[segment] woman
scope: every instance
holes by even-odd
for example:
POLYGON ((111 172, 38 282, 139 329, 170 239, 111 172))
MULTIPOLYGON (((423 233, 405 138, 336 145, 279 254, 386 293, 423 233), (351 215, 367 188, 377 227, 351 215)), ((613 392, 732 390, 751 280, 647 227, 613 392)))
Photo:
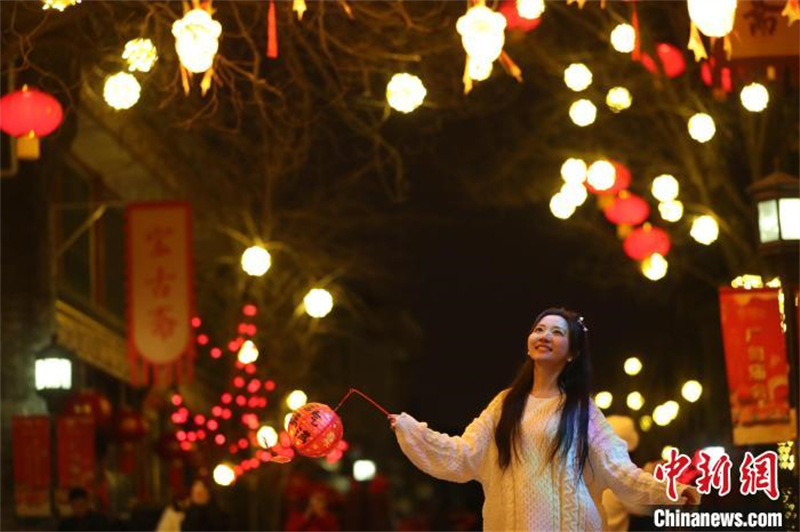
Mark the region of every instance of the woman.
MULTIPOLYGON (((460 437, 451 437, 434 431, 405 413, 389 417, 402 450, 418 468, 437 478, 457 482, 476 480, 482 484, 485 496, 483 515, 485 530, 599 530, 604 528, 600 499, 604 489, 609 488, 622 500, 634 504, 670 504, 664 485, 638 468, 630 461, 625 443, 616 435, 589 396, 590 363, 586 328, 579 314, 563 309, 548 309, 537 317, 527 341, 528 356, 510 388, 500 393, 460 437)), ((681 485, 679 503, 699 504, 699 496, 694 488, 681 485)))

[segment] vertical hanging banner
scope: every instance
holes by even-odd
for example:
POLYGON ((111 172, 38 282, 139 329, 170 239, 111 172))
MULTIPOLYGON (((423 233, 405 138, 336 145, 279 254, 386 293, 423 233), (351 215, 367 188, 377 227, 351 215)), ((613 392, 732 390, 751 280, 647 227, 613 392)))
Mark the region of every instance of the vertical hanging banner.
POLYGON ((13 469, 14 479, 14 495, 16 515, 20 517, 45 517, 51 514, 50 498, 52 457, 51 448, 50 419, 46 416, 13 416, 12 423, 13 469))
POLYGON ((57 503, 61 509, 68 507, 68 491, 75 487, 83 487, 92 493, 95 482, 95 429, 94 420, 91 415, 63 415, 58 417, 56 429, 58 468, 58 490, 56 498, 57 503))
POLYGON ((795 439, 795 411, 790 407, 789 388, 789 370, 779 302, 779 289, 738 289, 723 287, 719 290, 722 331, 726 362, 731 413, 733 425, 733 440, 735 445, 764 444, 795 439))
POLYGON ((194 346, 190 324, 193 313, 193 303, 191 207, 187 202, 131 203, 126 209, 126 221, 128 350, 132 371, 132 383, 146 385, 152 372, 155 381, 164 383, 179 383, 183 378, 191 376, 194 357, 194 346))

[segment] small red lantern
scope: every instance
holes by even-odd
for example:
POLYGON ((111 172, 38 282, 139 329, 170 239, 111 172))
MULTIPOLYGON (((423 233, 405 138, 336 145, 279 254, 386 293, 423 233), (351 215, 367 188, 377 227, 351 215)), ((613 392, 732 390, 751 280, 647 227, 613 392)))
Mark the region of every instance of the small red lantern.
POLYGON ((599 190, 595 188, 587 181, 585 185, 588 191, 599 196, 611 196, 615 195, 621 191, 627 189, 630 185, 632 178, 630 170, 624 164, 614 161, 610 161, 614 167, 615 171, 615 180, 613 185, 607 189, 603 190, 599 190))
POLYGON ((667 43, 659 43, 656 47, 656 52, 659 58, 663 70, 666 76, 670 78, 674 78, 682 74, 685 70, 686 66, 685 59, 682 52, 676 47, 667 43))
POLYGON ((645 221, 649 216, 650 212, 650 208, 648 204, 644 199, 625 190, 619 193, 618 197, 612 200, 604 209, 604 214, 608 220, 617 225, 624 225, 633 226, 638 225, 645 221))
POLYGON ((38 159, 40 151, 38 138, 48 135, 58 128, 63 118, 63 111, 60 103, 52 96, 41 91, 24 86, 21 90, 6 95, 0 98, 0 130, 18 139, 17 147, 19 159, 38 159))
POLYGON ((131 442, 138 441, 146 435, 147 431, 147 423, 141 413, 126 407, 124 407, 119 411, 116 429, 118 440, 125 442, 131 442))
POLYGON ((100 430, 109 428, 112 417, 112 406, 109 400, 105 395, 93 390, 86 389, 77 392, 69 398, 64 408, 64 414, 69 415, 88 415, 92 417, 96 428, 100 430))
POLYGON ((538 27, 541 21, 541 16, 533 19, 524 18, 520 16, 518 11, 517 2, 513 0, 502 1, 498 11, 505 17, 507 23, 507 27, 509 30, 520 29, 525 32, 529 32, 538 27))
POLYGON ((623 243, 623 248, 626 254, 631 258, 635 260, 643 260, 654 253, 658 253, 666 257, 671 245, 671 241, 667 232, 657 227, 653 227, 649 224, 644 224, 643 226, 632 231, 625 239, 623 243))
POLYGON ((310 457, 323 457, 332 451, 343 437, 343 426, 340 418, 329 406, 319 403, 308 403, 295 411, 288 425, 288 432, 291 443, 300 454, 310 457))

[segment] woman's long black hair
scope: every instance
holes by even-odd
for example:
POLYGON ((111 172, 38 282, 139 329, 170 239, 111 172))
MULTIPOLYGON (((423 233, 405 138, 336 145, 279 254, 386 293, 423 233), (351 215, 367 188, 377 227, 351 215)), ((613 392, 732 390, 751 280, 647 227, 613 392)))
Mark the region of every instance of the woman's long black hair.
MULTIPOLYGON (((568 339, 572 361, 567 364, 559 375, 557 381, 558 386, 565 399, 562 406, 557 436, 553 443, 549 457, 552 462, 559 454, 566 459, 570 449, 574 444, 576 448, 576 465, 578 474, 582 474, 588 455, 589 398, 591 367, 588 351, 588 334, 581 316, 575 312, 560 308, 551 308, 542 312, 535 320, 531 330, 546 316, 553 315, 563 317, 568 322, 568 339)), ((498 450, 500 467, 503 471, 511 464, 512 454, 518 458, 518 446, 520 435, 520 425, 526 403, 533 385, 534 361, 528 356, 503 400, 501 417, 495 432, 495 440, 498 450)))

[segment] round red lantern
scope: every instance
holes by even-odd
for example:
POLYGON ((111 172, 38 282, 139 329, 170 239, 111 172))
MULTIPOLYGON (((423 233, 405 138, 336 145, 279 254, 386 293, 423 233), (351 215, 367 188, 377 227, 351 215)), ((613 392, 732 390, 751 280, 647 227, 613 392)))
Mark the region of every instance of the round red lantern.
POLYGON ((533 19, 524 18, 520 16, 518 11, 517 2, 513 0, 502 1, 498 11, 505 17, 507 23, 507 27, 509 30, 520 29, 525 32, 531 31, 537 27, 541 21, 541 16, 533 19))
POLYGON ((147 425, 146 421, 141 413, 127 407, 124 407, 119 411, 116 428, 116 433, 119 440, 125 442, 131 442, 139 440, 145 436, 147 432, 147 425))
POLYGON ((63 118, 63 111, 60 103, 52 96, 41 91, 24 86, 21 90, 5 95, 0 99, 0 130, 18 139, 17 147, 19 159, 39 159, 39 145, 38 138, 48 135, 58 128, 63 118))
POLYGON ((649 204, 642 198, 623 189, 604 209, 604 214, 608 220, 617 225, 626 225, 633 226, 638 225, 645 221, 649 216, 650 210, 649 204))
POLYGON ((656 52, 661 63, 662 69, 667 77, 672 78, 679 76, 685 71, 686 65, 683 53, 676 47, 667 43, 659 43, 656 47, 656 52))
POLYGON ((101 430, 109 428, 112 417, 112 406, 108 398, 104 395, 94 390, 85 389, 77 392, 69 398, 64 408, 64 414, 69 415, 86 415, 91 416, 97 429, 101 430))
POLYGON ((310 457, 323 457, 334 449, 343 436, 343 426, 340 418, 329 406, 319 403, 308 403, 295 411, 288 425, 288 435, 293 446, 300 454, 310 457))
POLYGON ((626 254, 631 258, 635 260, 643 260, 654 253, 658 253, 666 257, 671 245, 671 241, 667 232, 657 227, 653 227, 649 224, 645 224, 634 230, 627 236, 623 242, 623 248, 626 254))
POLYGON ((632 178, 631 172, 624 164, 614 161, 610 161, 614 167, 615 171, 615 179, 614 183, 610 188, 603 190, 599 190, 593 187, 588 181, 584 183, 588 191, 594 194, 602 196, 614 195, 623 190, 627 189, 630 185, 632 178))

